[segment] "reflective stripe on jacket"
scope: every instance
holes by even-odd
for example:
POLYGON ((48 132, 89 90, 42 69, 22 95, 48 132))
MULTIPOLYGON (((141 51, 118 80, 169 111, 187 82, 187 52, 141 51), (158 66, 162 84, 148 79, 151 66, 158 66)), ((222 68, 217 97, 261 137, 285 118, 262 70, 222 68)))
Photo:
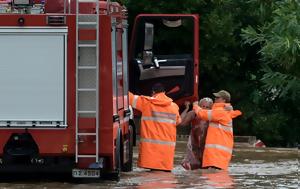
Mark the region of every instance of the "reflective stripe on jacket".
POLYGON ((233 145, 233 136, 232 119, 242 114, 237 110, 232 110, 231 104, 221 103, 215 103, 212 108, 212 110, 204 110, 195 104, 193 108, 197 116, 202 119, 209 121, 209 125, 208 129, 203 157, 203 162, 202 166, 206 167, 212 166, 227 170, 232 155, 233 145))
POLYGON ((140 167, 154 169, 169 170, 173 170, 173 162, 175 149, 176 137, 176 127, 181 121, 179 113, 179 109, 177 105, 168 97, 163 93, 159 93, 152 97, 134 95, 131 93, 129 93, 129 99, 130 105, 134 108, 142 112, 141 120, 140 139, 138 166, 140 167))

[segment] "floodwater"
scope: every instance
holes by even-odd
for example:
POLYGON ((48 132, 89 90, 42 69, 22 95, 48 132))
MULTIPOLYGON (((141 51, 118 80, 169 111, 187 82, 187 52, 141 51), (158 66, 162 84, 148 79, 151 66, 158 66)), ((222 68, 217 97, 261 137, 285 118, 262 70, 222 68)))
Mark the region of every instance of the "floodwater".
POLYGON ((1 189, 29 189, 68 188, 77 189, 90 188, 88 189, 97 188, 116 188, 120 189, 133 188, 141 189, 172 188, 203 188, 207 189, 216 188, 299 188, 299 172, 298 149, 260 148, 235 148, 232 161, 228 171, 200 170, 186 171, 179 165, 185 153, 186 141, 178 141, 176 149, 175 164, 172 172, 150 171, 136 167, 137 152, 137 148, 134 149, 134 171, 127 173, 123 173, 119 182, 106 180, 95 183, 74 183, 66 181, 51 180, 51 178, 43 179, 17 180, 9 181, 1 180, 0 185, 1 189))

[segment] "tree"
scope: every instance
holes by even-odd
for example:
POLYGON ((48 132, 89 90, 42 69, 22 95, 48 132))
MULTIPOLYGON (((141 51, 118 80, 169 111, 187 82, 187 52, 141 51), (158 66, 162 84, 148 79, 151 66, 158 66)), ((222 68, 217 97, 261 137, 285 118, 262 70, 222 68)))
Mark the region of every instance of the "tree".
POLYGON ((274 1, 266 5, 261 1, 248 1, 255 4, 260 4, 262 11, 257 13, 256 17, 261 17, 264 12, 268 19, 263 19, 256 25, 250 25, 243 30, 242 36, 244 43, 256 48, 258 47, 257 52, 260 56, 259 61, 261 65, 259 71, 258 79, 259 81, 259 88, 255 92, 259 99, 265 110, 260 112, 259 118, 255 119, 257 123, 256 127, 262 132, 266 132, 265 137, 269 141, 274 143, 289 144, 294 144, 299 141, 298 135, 299 131, 299 113, 300 107, 297 103, 300 99, 300 47, 300 2, 295 0, 286 0, 282 1, 274 1), (272 132, 268 132, 272 128, 272 132))

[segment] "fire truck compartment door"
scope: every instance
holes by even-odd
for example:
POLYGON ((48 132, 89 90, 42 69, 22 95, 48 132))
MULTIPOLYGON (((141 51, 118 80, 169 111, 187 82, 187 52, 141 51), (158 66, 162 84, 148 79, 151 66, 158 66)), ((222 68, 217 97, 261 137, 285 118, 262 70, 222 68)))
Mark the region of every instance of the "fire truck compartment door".
POLYGON ((65 71, 66 63, 67 28, 37 28, 19 27, 11 28, 5 27, 0 27, 0 107, 0 121, 11 121, 15 122, 22 121, 53 121, 66 122, 66 69, 65 71))

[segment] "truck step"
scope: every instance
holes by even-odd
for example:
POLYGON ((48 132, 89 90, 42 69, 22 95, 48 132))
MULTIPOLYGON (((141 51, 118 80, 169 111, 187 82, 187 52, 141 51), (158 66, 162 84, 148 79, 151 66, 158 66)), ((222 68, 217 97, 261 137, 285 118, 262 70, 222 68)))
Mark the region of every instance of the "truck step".
POLYGON ((96 25, 98 23, 96 22, 78 22, 79 25, 96 25))
POLYGON ((86 69, 95 70, 96 68, 96 66, 78 66, 78 69, 83 69, 88 70, 86 69))
POLYGON ((86 155, 82 155, 80 154, 76 157, 81 158, 95 158, 99 155, 93 155, 95 154, 92 155, 90 154, 86 155))
POLYGON ((96 89, 94 88, 78 88, 78 91, 91 92, 96 91, 96 89))
POLYGON ((97 0, 78 0, 79 3, 97 3, 99 1, 97 0))
POLYGON ((92 47, 96 47, 98 45, 94 44, 90 43, 92 44, 80 44, 77 46, 82 48, 83 47, 87 47, 91 48, 92 47))
POLYGON ((77 135, 84 136, 96 136, 96 133, 77 133, 77 135))
POLYGON ((96 111, 87 111, 82 110, 78 111, 78 113, 83 114, 89 114, 96 113, 96 111))

